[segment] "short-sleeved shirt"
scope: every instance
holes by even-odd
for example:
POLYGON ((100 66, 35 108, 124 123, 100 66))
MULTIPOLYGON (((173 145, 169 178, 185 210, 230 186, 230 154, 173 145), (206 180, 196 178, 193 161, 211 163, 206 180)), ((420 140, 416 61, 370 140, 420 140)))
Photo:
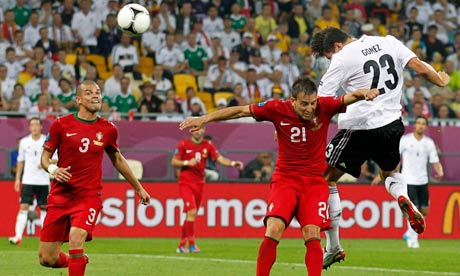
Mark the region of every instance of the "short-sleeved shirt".
POLYGON ((190 67, 195 70, 199 71, 203 71, 204 69, 204 61, 208 59, 208 57, 207 52, 201 47, 197 46, 193 49, 189 47, 184 50, 184 54, 185 60, 187 60, 190 67))
POLYGON ((111 153, 118 151, 118 131, 115 125, 103 118, 99 117, 92 121, 88 121, 78 118, 76 113, 66 115, 55 120, 52 124, 44 145, 44 149, 50 152, 54 152, 57 149, 59 153, 58 167, 63 168, 71 167, 69 171, 72 175, 70 181, 66 183, 61 183, 54 179, 52 183, 48 202, 49 206, 68 206, 74 204, 74 200, 79 200, 85 197, 96 197, 100 196, 102 188, 102 160, 104 152, 111 153))
POLYGON ((405 135, 401 138, 399 150, 402 158, 402 173, 408 184, 415 185, 422 185, 427 184, 429 180, 428 175, 428 163, 435 163, 439 162, 438 154, 434 143, 432 139, 424 135, 421 140, 417 140, 414 135, 414 133, 410 133, 405 135))
POLYGON ((197 184, 204 183, 205 171, 206 163, 209 156, 212 160, 216 160, 220 154, 215 147, 210 141, 205 139, 199 144, 192 142, 191 139, 183 139, 178 145, 174 157, 180 160, 189 160, 194 158, 198 161, 197 165, 193 166, 185 166, 181 168, 179 179, 179 183, 191 185, 197 184))
MULTIPOLYGON (((59 100, 60 100, 62 104, 65 104, 71 102, 75 102, 76 94, 74 93, 68 93, 66 94, 60 94, 57 96, 59 100)), ((75 106, 68 110, 71 111, 76 111, 76 110, 75 106)))
POLYGON ((119 112, 124 113, 128 112, 132 110, 137 112, 137 105, 136 100, 134 96, 130 94, 121 94, 116 96, 114 101, 113 104, 113 108, 114 108, 119 112))
POLYGON ((282 173, 294 173, 302 175, 322 175, 327 168, 325 152, 327 138, 327 134, 331 118, 337 113, 346 111, 343 101, 343 97, 318 97, 318 100, 314 118, 307 121, 302 119, 296 114, 290 101, 272 100, 256 104, 250 105, 250 109, 254 118, 259 121, 271 121, 274 125, 277 133, 278 141, 278 158, 276 162, 276 167, 275 174, 282 173))
POLYGON ((28 135, 20 140, 17 159, 18 162, 24 162, 24 167, 22 179, 22 184, 35 185, 49 185, 50 183, 49 177, 47 172, 41 168, 40 164, 41 160, 41 155, 43 151, 43 144, 45 140, 45 135, 41 135, 39 139, 35 140, 32 137, 32 135, 28 135))

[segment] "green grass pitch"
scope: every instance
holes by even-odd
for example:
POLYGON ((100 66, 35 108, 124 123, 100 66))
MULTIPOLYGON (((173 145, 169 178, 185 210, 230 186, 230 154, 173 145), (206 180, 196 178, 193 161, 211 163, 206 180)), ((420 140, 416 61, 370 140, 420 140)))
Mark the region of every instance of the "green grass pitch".
MULTIPOLYGON (((196 239, 203 252, 196 254, 180 254, 174 253, 179 239, 164 239, 156 238, 146 239, 108 238, 98 238, 86 244, 85 251, 89 257, 90 262, 87 267, 86 275, 161 275, 214 276, 255 275, 255 263, 260 239, 196 239)), ((460 240, 420 240, 421 249, 409 249, 403 240, 342 239, 342 243, 348 256, 344 262, 334 265, 328 270, 322 273, 327 276, 402 275, 460 275, 460 267, 457 262, 460 257, 460 240)), ((41 267, 38 263, 37 253, 38 239, 25 237, 22 246, 13 246, 8 244, 7 238, 3 237, 0 243, 0 275, 37 275, 41 276, 52 275, 67 275, 67 269, 53 269, 41 267)), ((283 239, 278 247, 277 260, 272 270, 272 276, 306 275, 306 269, 303 263, 305 248, 300 239, 283 239)))

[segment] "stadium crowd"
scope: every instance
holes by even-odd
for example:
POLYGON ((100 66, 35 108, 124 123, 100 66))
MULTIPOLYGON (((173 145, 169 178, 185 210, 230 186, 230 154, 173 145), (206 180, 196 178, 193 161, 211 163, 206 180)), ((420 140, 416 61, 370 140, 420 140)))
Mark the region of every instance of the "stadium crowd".
MULTIPOLYGON (((181 121, 184 116, 204 114, 226 106, 242 105, 265 100, 289 97, 289 89, 298 76, 308 76, 318 84, 328 65, 328 59, 313 56, 309 42, 314 33, 329 26, 339 27, 357 38, 363 35, 391 35, 402 41, 422 59, 429 63, 437 70, 444 70, 452 77, 449 86, 442 88, 429 85, 411 71, 406 71, 404 92, 402 102, 404 117, 413 118, 421 115, 428 118, 455 119, 460 117, 460 8, 445 0, 427 1, 377 0, 373 1, 357 0, 340 1, 336 0, 288 0, 236 1, 232 0, 156 1, 136 1, 148 8, 152 16, 151 29, 140 36, 131 37, 117 28, 116 15, 121 5, 134 1, 92 0, 6 0, 0 2, 0 111, 7 116, 39 116, 43 118, 53 118, 58 115, 76 111, 75 88, 83 80, 96 80, 104 92, 102 115, 114 120, 127 119, 170 121, 181 121)), ((441 124, 460 124, 453 119, 441 124)))

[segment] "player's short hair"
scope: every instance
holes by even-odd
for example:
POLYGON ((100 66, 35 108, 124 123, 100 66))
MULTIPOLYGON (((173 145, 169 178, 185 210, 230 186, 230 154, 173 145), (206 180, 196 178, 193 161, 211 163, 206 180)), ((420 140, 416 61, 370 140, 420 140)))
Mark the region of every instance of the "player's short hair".
POLYGON ((83 80, 77 87, 76 92, 77 96, 80 96, 82 91, 83 91, 82 87, 85 86, 91 85, 95 85, 95 86, 99 87, 97 83, 91 80, 83 80))
POLYGON ((414 121, 415 122, 419 120, 420 119, 424 120, 426 124, 427 126, 429 122, 428 120, 429 119, 423 116, 417 116, 414 121))
POLYGON ((41 126, 42 124, 42 120, 41 122, 40 118, 36 117, 33 117, 28 120, 29 126, 31 122, 36 120, 37 121, 38 121, 41 126))
POLYGON ((314 53, 319 56, 324 56, 325 53, 330 53, 334 51, 334 43, 338 42, 343 43, 350 37, 347 33, 337 28, 333 27, 329 27, 323 30, 322 30, 314 35, 312 41, 311 45, 314 53))
POLYGON ((305 95, 311 95, 318 92, 315 84, 310 78, 306 76, 302 76, 302 77, 297 78, 292 87, 291 92, 291 97, 297 99, 298 95, 301 93, 305 93, 305 95))

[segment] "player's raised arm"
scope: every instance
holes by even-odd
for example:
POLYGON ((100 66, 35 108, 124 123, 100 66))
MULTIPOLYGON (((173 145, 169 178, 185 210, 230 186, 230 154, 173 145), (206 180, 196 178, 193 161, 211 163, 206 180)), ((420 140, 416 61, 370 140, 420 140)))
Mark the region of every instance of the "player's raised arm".
POLYGON ((206 124, 210 122, 234 119, 244 117, 250 117, 251 115, 249 105, 244 106, 239 106, 229 107, 198 117, 190 117, 186 119, 180 123, 179 128, 183 130, 189 127, 191 132, 197 131, 206 124))
POLYGON ((423 61, 416 57, 414 57, 407 63, 406 67, 407 67, 413 70, 430 82, 438 86, 445 87, 443 86, 449 85, 448 84, 450 80, 450 76, 446 73, 442 71, 436 72, 436 70, 429 64, 423 61))
POLYGON ((377 89, 359 89, 355 91, 344 95, 344 105, 347 106, 361 100, 364 100, 371 101, 377 97, 380 93, 377 89))

